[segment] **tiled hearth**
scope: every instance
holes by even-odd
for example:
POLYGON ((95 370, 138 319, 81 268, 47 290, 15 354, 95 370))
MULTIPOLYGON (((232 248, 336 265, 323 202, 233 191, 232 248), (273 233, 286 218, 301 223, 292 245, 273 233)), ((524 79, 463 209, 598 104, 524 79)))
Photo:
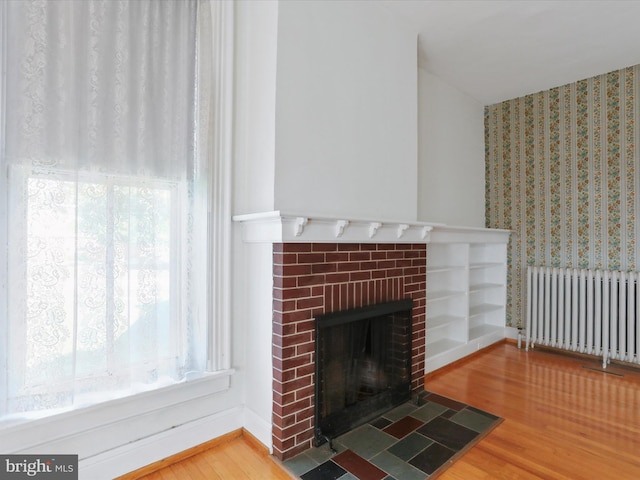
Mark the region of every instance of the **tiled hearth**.
POLYGON ((273 452, 278 458, 286 460, 312 447, 314 432, 314 353, 315 317, 320 314, 350 309, 390 301, 410 298, 414 300, 412 334, 412 390, 417 392, 423 388, 425 340, 426 243, 286 243, 273 243, 273 452))
POLYGON ((326 444, 309 450, 284 462, 285 467, 303 480, 355 479, 360 480, 422 480, 434 478, 457 458, 500 423, 501 419, 489 413, 435 393, 423 392, 417 404, 413 402, 404 404, 386 413, 377 419, 337 438, 333 443, 337 453, 331 452, 326 444))

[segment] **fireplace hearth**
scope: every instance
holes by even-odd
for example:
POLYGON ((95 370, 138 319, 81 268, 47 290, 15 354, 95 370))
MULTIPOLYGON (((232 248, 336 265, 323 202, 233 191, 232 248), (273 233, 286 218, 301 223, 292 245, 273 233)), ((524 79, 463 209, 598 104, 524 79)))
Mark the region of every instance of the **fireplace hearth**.
POLYGON ((412 318, 413 300, 407 299, 321 315, 316 318, 315 446, 320 445, 356 427, 409 400, 411 396, 411 364, 412 318))

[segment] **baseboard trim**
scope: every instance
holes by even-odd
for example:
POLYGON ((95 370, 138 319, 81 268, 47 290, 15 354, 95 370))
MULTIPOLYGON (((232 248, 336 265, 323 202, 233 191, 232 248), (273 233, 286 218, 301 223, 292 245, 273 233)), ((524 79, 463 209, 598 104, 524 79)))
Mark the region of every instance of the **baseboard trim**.
MULTIPOLYGON (((178 453, 119 477, 114 480, 136 480, 142 477, 146 476, 171 465, 185 460, 200 453, 237 438, 243 435, 243 429, 238 429, 206 442, 178 453)), ((265 447, 264 451, 267 452, 265 447)))
POLYGON ((153 471, 139 472, 156 464, 156 469, 179 460, 180 457, 186 458, 214 445, 218 442, 227 441, 241 434, 244 415, 243 407, 237 407, 185 424, 101 454, 80 461, 79 470, 79 477, 85 480, 102 480, 106 478, 122 478, 128 480, 133 480, 153 471))
POLYGON ((249 408, 245 407, 244 412, 244 419, 243 426, 244 430, 248 432, 259 442, 266 448, 269 453, 272 453, 272 427, 271 423, 266 421, 249 408))
MULTIPOLYGON (((515 327, 506 327, 505 330, 505 334, 506 338, 514 340, 518 340, 518 334, 520 333, 520 329, 519 329, 515 327)), ((524 343, 524 339, 522 339, 523 341, 524 343)))
POLYGON ((269 449, 264 444, 248 431, 243 428, 241 428, 196 446, 188 449, 166 458, 119 477, 114 480, 137 480, 169 466, 178 463, 207 450, 211 449, 240 437, 255 451, 262 456, 270 456, 269 449))
POLYGON ((267 446, 257 438, 248 431, 243 428, 241 431, 241 435, 248 445, 255 451, 259 454, 264 456, 268 456, 271 454, 267 446))

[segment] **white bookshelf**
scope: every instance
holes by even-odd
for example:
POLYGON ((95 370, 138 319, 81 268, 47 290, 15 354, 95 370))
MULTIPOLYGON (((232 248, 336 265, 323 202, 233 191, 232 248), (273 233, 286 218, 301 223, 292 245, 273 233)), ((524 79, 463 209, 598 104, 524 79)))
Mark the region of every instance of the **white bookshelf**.
POLYGON ((507 246, 509 231, 504 230, 450 227, 436 227, 431 234, 431 240, 427 247, 426 351, 425 373, 433 371, 505 338, 506 300, 507 246))

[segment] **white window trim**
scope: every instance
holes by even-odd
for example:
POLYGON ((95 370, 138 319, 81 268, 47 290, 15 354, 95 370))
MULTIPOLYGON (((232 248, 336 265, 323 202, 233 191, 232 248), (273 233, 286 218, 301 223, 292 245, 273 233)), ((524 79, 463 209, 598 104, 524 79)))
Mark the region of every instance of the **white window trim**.
MULTIPOLYGON (((211 241, 209 320, 208 356, 210 372, 197 379, 63 413, 0 428, 0 451, 7 453, 51 452, 50 447, 55 446, 55 452, 78 454, 80 459, 96 456, 112 449, 143 440, 148 441, 149 435, 137 431, 133 423, 147 422, 145 430, 158 435, 179 425, 172 422, 172 415, 182 406, 179 417, 183 424, 217 412, 202 410, 184 412, 199 398, 209 405, 208 397, 229 390, 234 371, 231 367, 231 190, 233 122, 234 2, 210 1, 214 29, 213 50, 215 61, 213 85, 212 118, 215 129, 211 143, 212 165, 210 183, 212 194, 209 200, 209 233, 211 241), (120 445, 105 444, 105 435, 116 438, 120 445), (156 427, 153 417, 167 418, 165 424, 156 427)), ((0 235, 0 253, 6 249, 6 218, 0 213, 1 228, 0 235)), ((0 127, 4 128, 4 91, 0 90, 0 127)), ((6 294, 6 278, 0 280, 0 301, 6 294)), ((6 188, 0 188, 3 196, 0 203, 6 205, 6 188)), ((0 187, 6 186, 7 176, 0 175, 0 187)), ((184 449, 176 444, 176 453, 184 449)), ((3 19, 0 7, 0 24, 3 19)))
POLYGON ((211 246, 210 283, 212 289, 209 304, 209 319, 216 319, 209 330, 208 355, 211 370, 218 369, 229 369, 231 365, 231 279, 232 183, 233 106, 234 64, 234 2, 214 1, 211 4, 213 22, 213 45, 212 50, 216 64, 213 82, 212 109, 212 123, 215 129, 211 144, 212 167, 210 171, 211 178, 209 182, 212 192, 209 211, 209 238, 214 239, 211 246))
MULTIPOLYGON (((0 172, 0 272, 7 272, 8 250, 8 233, 6 229, 8 215, 7 211, 8 197, 8 172, 0 172)), ((4 2, 0 4, 0 60, 5 58, 5 54, 7 42, 7 30, 4 26, 6 21, 5 14, 5 5, 4 2)), ((0 81, 0 132, 5 132, 6 117, 5 98, 6 100, 5 81, 0 81)), ((0 275, 0 305, 7 306, 7 280, 6 275, 0 275)), ((0 386, 6 380, 7 361, 6 355, 0 355, 0 386)), ((4 152, 4 135, 0 134, 0 152, 4 152)), ((0 411, 5 411, 4 398, 0 399, 0 411)), ((0 75, 4 76, 4 62, 0 61, 0 75)), ((6 343, 0 343, 0 351, 5 351, 6 347, 6 343)), ((0 333, 4 336, 4 331, 0 328, 0 333)), ((3 338, 0 342, 7 342, 3 338)))

